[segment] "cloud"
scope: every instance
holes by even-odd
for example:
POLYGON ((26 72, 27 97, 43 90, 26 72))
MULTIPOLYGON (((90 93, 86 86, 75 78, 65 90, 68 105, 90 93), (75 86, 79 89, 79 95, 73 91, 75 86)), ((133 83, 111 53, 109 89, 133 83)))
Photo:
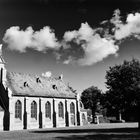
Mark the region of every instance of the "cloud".
POLYGON ((94 30, 89 26, 87 22, 85 23, 81 23, 81 26, 79 30, 77 31, 78 30, 70 31, 65 32, 63 37, 65 42, 69 42, 75 39, 76 42, 79 43, 80 43, 81 40, 88 40, 88 38, 92 36, 94 32, 94 30))
POLYGON ((33 27, 29 27, 24 30, 20 30, 20 27, 16 26, 13 26, 6 30, 6 32, 3 38, 3 40, 7 45, 8 43, 8 48, 11 50, 15 50, 21 52, 26 52, 26 49, 29 48, 39 51, 45 52, 47 49, 58 49, 60 46, 59 42, 58 42, 52 29, 48 26, 47 26, 42 29, 38 31, 35 31, 31 28, 33 27))
POLYGON ((114 36, 116 40, 121 40, 131 36, 135 36, 136 34, 136 36, 140 34, 140 13, 131 13, 127 15, 126 20, 125 22, 121 21, 120 14, 119 10, 117 10, 114 12, 115 16, 110 20, 114 22, 112 22, 115 26, 114 36))
POLYGON ((66 60, 64 60, 63 64, 67 64, 66 65, 71 63, 72 61, 73 63, 74 58, 71 57, 73 56, 69 56, 66 60))
POLYGON ((43 78, 44 77, 51 77, 52 75, 51 71, 46 71, 48 72, 42 73, 43 78))
POLYGON ((131 13, 126 16, 126 17, 127 18, 121 17, 121 11, 118 9, 116 9, 113 14, 112 18, 110 20, 106 20, 100 23, 102 27, 96 28, 94 29, 89 26, 88 23, 82 23, 80 28, 77 30, 69 31, 65 32, 64 37, 65 46, 63 47, 69 49, 70 47, 69 45, 67 48, 67 44, 72 41, 80 45, 84 52, 84 56, 82 58, 72 59, 70 58, 73 58, 69 56, 68 59, 65 60, 64 63, 67 64, 71 63, 73 61, 78 61, 76 62, 80 65, 92 65, 103 60, 103 59, 108 57, 109 55, 113 55, 118 56, 119 44, 121 41, 122 40, 124 40, 129 37, 132 36, 138 39, 140 39, 140 13, 136 12, 137 13, 131 13), (106 27, 104 26, 107 25, 106 27))
MULTIPOLYGON (((115 9, 117 10, 114 10, 113 16, 110 20, 110 24, 111 23, 115 25, 115 29, 118 29, 122 23, 120 13, 121 15, 121 13, 119 9, 115 9)), ((114 28, 113 27, 113 29, 114 29, 114 28)))
POLYGON ((69 31, 65 32, 64 37, 63 37, 65 41, 66 42, 71 41, 75 38, 77 38, 77 34, 78 35, 76 30, 72 31, 69 31))
POLYGON ((79 59, 78 62, 81 65, 91 65, 101 61, 105 58, 109 56, 110 55, 117 55, 117 50, 118 52, 119 48, 118 46, 114 44, 116 42, 112 40, 108 40, 104 38, 101 38, 99 34, 95 34, 97 35, 92 36, 89 41, 89 42, 86 43, 84 48, 85 54, 84 58, 79 59))
POLYGON ((87 23, 82 23, 80 28, 78 32, 78 39, 81 40, 87 40, 94 34, 94 30, 90 27, 88 23, 86 22, 87 23))
MULTIPOLYGON (((84 57, 76 60, 79 65, 91 65, 103 60, 105 58, 112 54, 116 55, 119 48, 116 44, 115 46, 115 41, 110 37, 108 35, 108 38, 101 37, 100 34, 96 33, 97 29, 96 30, 91 28, 88 24, 89 23, 82 23, 80 29, 76 31, 77 30, 65 32, 64 37, 65 42, 75 41, 78 45, 80 44, 84 52, 84 57)), ((64 64, 68 64, 72 62, 73 58, 69 56, 64 62, 64 64)))
POLYGON ((12 27, 8 29, 7 30, 5 34, 3 39, 5 43, 9 44, 8 45, 8 48, 12 50, 16 50, 21 52, 25 52, 26 48, 32 44, 32 40, 31 42, 32 38, 33 30, 31 27, 28 27, 25 31, 21 30, 20 29, 18 26, 13 26, 15 27, 12 27))
POLYGON ((24 30, 21 30, 20 27, 16 26, 11 27, 7 29, 5 34, 3 38, 4 42, 7 44, 9 49, 11 50, 15 50, 21 52, 26 52, 27 47, 28 48, 33 49, 41 52, 45 52, 49 49, 51 49, 55 51, 53 53, 56 58, 56 60, 63 61, 63 64, 69 64, 76 63, 83 66, 90 65, 92 65, 96 63, 101 61, 111 55, 117 56, 118 55, 119 47, 119 43, 123 40, 131 36, 138 38, 136 39, 140 39, 140 13, 136 12, 137 13, 131 13, 126 16, 126 18, 122 17, 121 16, 121 11, 118 9, 116 9, 113 14, 112 18, 110 20, 106 20, 100 23, 101 27, 96 28, 92 28, 87 22, 85 23, 81 23, 81 27, 77 30, 75 29, 71 31, 67 31, 65 32, 62 40, 57 40, 53 29, 52 29, 48 26, 46 26, 38 31, 34 31, 32 27, 29 27, 24 30))

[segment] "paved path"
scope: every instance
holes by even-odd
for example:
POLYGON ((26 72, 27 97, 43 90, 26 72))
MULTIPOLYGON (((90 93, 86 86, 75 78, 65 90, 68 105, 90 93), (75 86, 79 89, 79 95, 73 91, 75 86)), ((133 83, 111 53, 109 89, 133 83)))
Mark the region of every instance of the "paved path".
POLYGON ((138 129, 137 130, 138 124, 136 123, 112 123, 110 124, 102 124, 96 125, 94 124, 85 126, 60 128, 43 129, 29 130, 12 131, 8 131, 0 132, 0 140, 115 140, 119 139, 124 140, 140 140, 140 133, 138 129))

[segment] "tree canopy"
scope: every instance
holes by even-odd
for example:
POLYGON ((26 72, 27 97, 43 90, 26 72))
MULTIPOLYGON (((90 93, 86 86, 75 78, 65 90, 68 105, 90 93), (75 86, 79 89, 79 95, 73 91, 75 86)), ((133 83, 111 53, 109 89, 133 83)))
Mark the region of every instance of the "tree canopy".
MULTIPOLYGON (((92 86, 88 88, 83 91, 81 95, 81 100, 84 105, 85 109, 91 109, 92 110, 93 120, 94 118, 96 110, 97 111, 99 111, 99 107, 100 109, 99 105, 101 94, 101 90, 100 90, 96 87, 94 86, 92 86)), ((94 122, 94 120, 92 121, 94 122)))
POLYGON ((106 105, 112 109, 113 109, 119 112, 119 113, 123 113, 125 111, 130 109, 131 108, 137 108, 139 104, 140 100, 140 63, 137 59, 133 59, 130 61, 124 61, 123 64, 116 65, 112 67, 109 68, 106 73, 106 83, 108 90, 106 93, 106 105))

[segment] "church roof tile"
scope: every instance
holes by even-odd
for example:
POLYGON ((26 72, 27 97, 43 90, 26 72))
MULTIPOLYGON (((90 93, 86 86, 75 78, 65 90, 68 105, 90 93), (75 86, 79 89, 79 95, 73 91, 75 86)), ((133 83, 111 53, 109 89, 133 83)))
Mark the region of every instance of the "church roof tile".
POLYGON ((64 81, 58 78, 48 77, 41 76, 28 74, 24 74, 12 72, 8 72, 7 75, 7 86, 13 91, 12 93, 13 95, 28 96, 34 96, 52 97, 69 98, 76 98, 76 94, 72 92, 68 86, 64 82, 64 81))

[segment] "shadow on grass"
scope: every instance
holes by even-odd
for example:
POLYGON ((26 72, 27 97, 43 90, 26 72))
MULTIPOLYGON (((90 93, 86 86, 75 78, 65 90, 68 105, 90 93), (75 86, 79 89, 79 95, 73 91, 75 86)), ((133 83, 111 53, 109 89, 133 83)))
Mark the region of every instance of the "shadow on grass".
POLYGON ((55 130, 45 130, 31 131, 31 133, 55 133, 56 137, 55 138, 63 140, 112 140, 112 139, 114 140, 119 139, 126 140, 130 139, 128 140, 136 140, 134 139, 140 140, 140 130, 137 128, 115 128, 111 129, 69 129, 63 130, 59 129, 55 130), (58 133, 62 133, 62 136, 56 135, 58 133))
POLYGON ((89 134, 91 135, 85 134, 87 135, 77 135, 63 136, 56 137, 57 139, 64 140, 140 140, 140 136, 136 135, 132 135, 132 134, 127 135, 121 134, 122 135, 112 134, 107 135, 105 134, 89 134))

